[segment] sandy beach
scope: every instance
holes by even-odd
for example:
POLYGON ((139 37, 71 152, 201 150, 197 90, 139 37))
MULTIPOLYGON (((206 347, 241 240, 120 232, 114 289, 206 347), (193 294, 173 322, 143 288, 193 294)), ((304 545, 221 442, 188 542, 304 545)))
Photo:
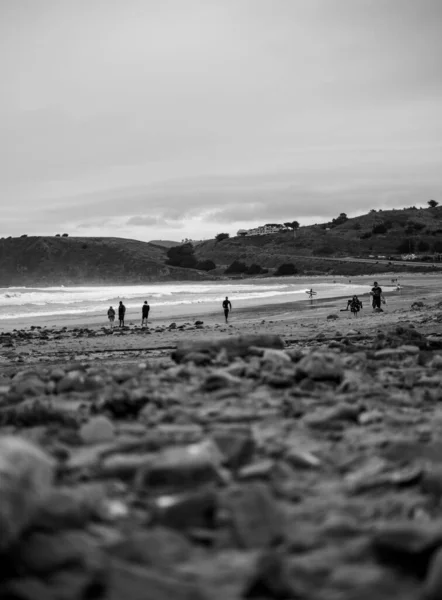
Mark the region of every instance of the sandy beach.
MULTIPOLYGON (((441 493, 442 306, 437 276, 402 275, 401 290, 387 295, 383 313, 374 313, 367 294, 358 318, 346 311, 343 297, 234 307, 228 326, 215 306, 201 314, 154 317, 144 329, 129 315, 125 329, 112 329, 92 315, 62 321, 2 323, 0 338, 0 560, 0 598, 10 598, 138 600, 276 598, 304 598, 314 600, 352 600, 356 597, 390 600, 434 599, 440 597, 441 493)), ((369 291, 373 278, 357 278, 369 291)), ((381 286, 392 280, 388 274, 377 278, 381 286)))

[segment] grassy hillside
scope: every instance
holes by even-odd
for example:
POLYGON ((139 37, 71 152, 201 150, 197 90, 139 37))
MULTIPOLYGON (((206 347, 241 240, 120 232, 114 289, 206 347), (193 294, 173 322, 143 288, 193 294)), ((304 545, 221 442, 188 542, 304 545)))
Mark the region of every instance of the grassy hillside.
MULTIPOLYGON (((326 272, 333 268, 334 263, 313 261, 307 260, 310 256, 329 258, 347 257, 392 256, 399 258, 401 254, 413 251, 421 255, 442 252, 442 207, 435 208, 374 211, 362 216, 349 219, 335 226, 331 223, 301 227, 294 236, 293 232, 286 232, 265 236, 235 237, 221 241, 211 240, 199 244, 196 248, 196 254, 199 259, 206 258, 214 261, 218 267, 225 267, 237 260, 250 264, 255 263, 267 268, 274 268, 285 262, 295 262, 299 270, 326 272)), ((339 272, 348 268, 341 266, 339 272)))
POLYGON ((118 283, 143 283, 147 281, 170 280, 197 280, 208 277, 194 270, 166 266, 166 248, 135 240, 111 238, 25 237, 17 238, 0 239, 0 287, 16 285, 68 285, 118 283))

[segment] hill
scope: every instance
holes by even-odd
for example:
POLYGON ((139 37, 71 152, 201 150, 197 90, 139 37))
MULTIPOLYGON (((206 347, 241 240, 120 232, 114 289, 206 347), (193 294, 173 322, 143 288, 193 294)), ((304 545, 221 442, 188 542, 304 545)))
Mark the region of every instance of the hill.
POLYGON ((165 262, 167 249, 150 243, 133 240, 116 238, 48 237, 27 237, 0 239, 0 287, 29 285, 66 285, 142 283, 149 281, 195 280, 206 279, 210 277, 195 270, 167 266, 165 262))
MULTIPOLYGON (((198 259, 210 259, 217 265, 218 269, 227 267, 236 259, 249 265, 254 263, 266 268, 273 269, 286 262, 294 262, 299 271, 337 272, 334 265, 325 260, 321 263, 317 258, 322 257, 326 259, 352 256, 364 258, 375 257, 400 258, 402 254, 416 252, 420 255, 429 255, 442 252, 442 207, 421 209, 409 208, 400 210, 373 211, 364 215, 347 219, 346 215, 340 215, 333 222, 301 227, 295 232, 287 231, 268 235, 238 236, 220 241, 210 240, 196 245, 195 253, 198 259), (310 259, 316 257, 315 262, 310 259)), ((340 267, 339 273, 346 274, 349 267, 340 267)))
POLYGON ((157 246, 163 247, 167 249, 177 246, 181 244, 181 242, 172 241, 166 240, 152 240, 147 243, 157 246))

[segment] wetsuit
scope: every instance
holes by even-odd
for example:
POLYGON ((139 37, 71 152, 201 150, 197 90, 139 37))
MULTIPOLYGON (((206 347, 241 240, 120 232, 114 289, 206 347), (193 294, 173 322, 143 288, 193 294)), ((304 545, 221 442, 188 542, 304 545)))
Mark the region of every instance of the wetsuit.
POLYGON ((121 325, 119 326, 124 325, 124 320, 125 316, 126 308, 123 303, 118 307, 118 312, 120 324, 121 325))
POLYGON ((224 315, 227 323, 228 316, 231 309, 232 308, 231 303, 229 300, 224 300, 222 304, 222 306, 224 310, 224 315))
POLYGON ((142 322, 143 324, 145 320, 147 323, 147 321, 149 314, 150 306, 147 304, 143 304, 142 309, 142 322))
POLYGON ((382 289, 380 286, 376 286, 372 288, 372 303, 373 309, 377 309, 375 308, 381 309, 381 299, 382 289))

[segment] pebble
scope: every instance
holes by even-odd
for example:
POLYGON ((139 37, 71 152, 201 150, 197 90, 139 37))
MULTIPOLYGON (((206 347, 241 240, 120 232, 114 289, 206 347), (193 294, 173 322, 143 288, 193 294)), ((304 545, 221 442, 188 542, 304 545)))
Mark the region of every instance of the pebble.
POLYGON ((92 418, 80 428, 79 433, 82 440, 85 444, 98 444, 113 441, 115 437, 115 427, 111 421, 106 417, 101 415, 92 418))
POLYGON ((19 437, 6 436, 0 438, 0 550, 7 549, 18 537, 34 517, 40 505, 51 492, 54 475, 54 461, 37 446, 19 437))

